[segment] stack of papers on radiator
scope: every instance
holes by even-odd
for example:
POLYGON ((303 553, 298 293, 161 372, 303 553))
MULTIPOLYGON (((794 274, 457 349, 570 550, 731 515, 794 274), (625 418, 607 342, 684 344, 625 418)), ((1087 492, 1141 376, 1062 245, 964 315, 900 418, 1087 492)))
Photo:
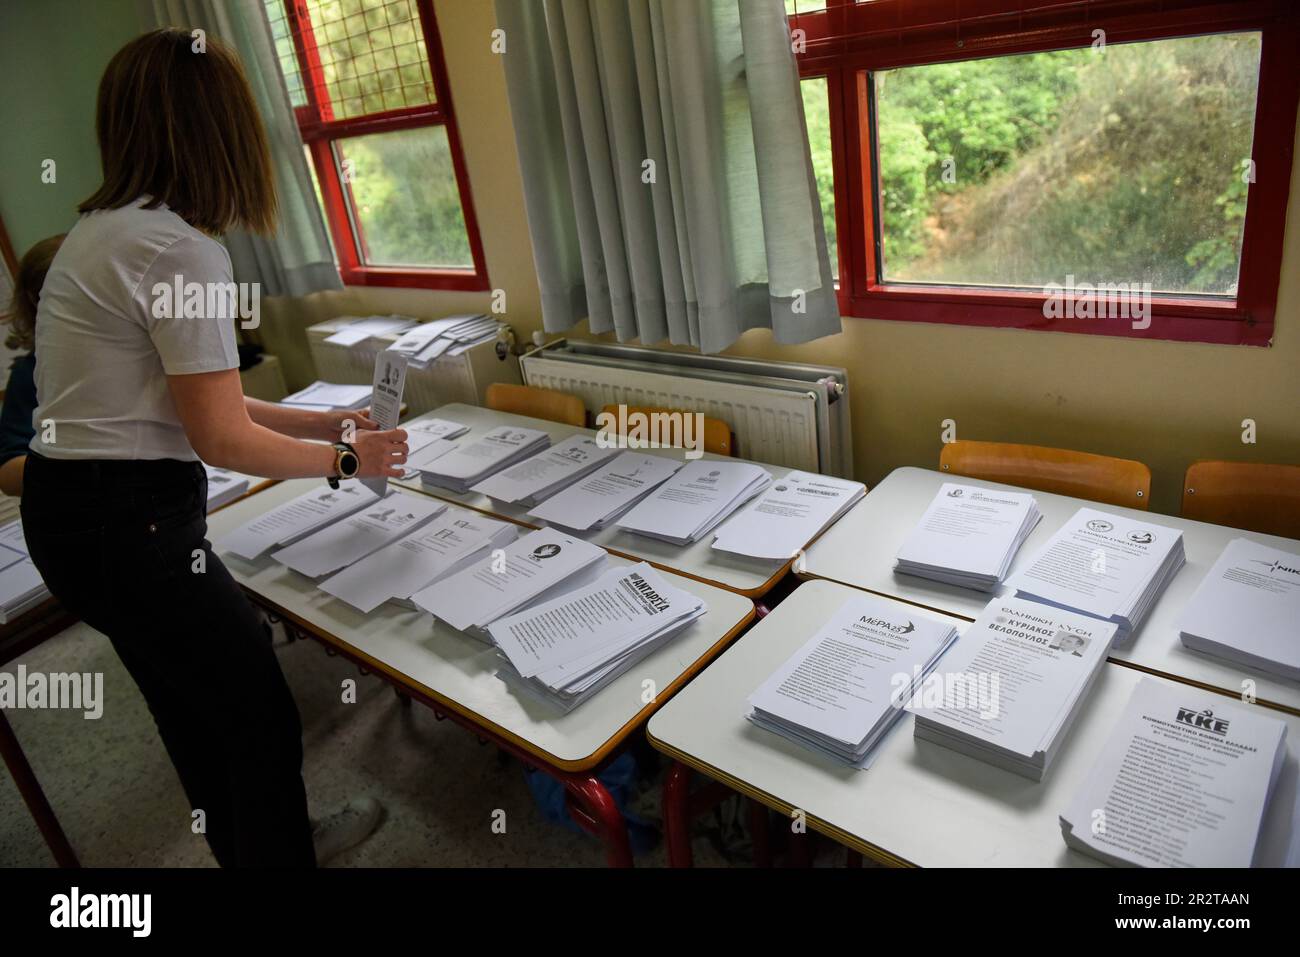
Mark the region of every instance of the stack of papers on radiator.
POLYGON ((0 624, 6 624, 39 605, 51 596, 29 555, 20 519, 0 525, 0 624))
POLYGON ((318 380, 306 388, 290 395, 281 400, 280 404, 298 408, 316 411, 359 410, 366 408, 370 404, 372 392, 371 385, 362 385, 330 383, 318 380))
POLYGON ((380 496, 358 482, 348 480, 337 490, 322 486, 275 507, 229 532, 217 541, 216 546, 219 551, 229 552, 252 562, 274 546, 287 545, 377 501, 380 496))
POLYGON ((493 623, 488 631, 506 663, 498 674, 509 686, 568 712, 705 614, 708 608, 702 598, 674 586, 647 563, 609 569, 591 584, 493 623))
POLYGON ((377 501, 273 553, 272 557, 282 564, 310 578, 319 578, 351 565, 377 550, 419 529, 446 509, 446 503, 422 494, 391 490, 377 501))
POLYGON ((419 476, 421 463, 429 463, 456 447, 456 440, 468 431, 468 427, 454 421, 438 418, 416 419, 401 426, 407 433, 408 457, 403 477, 410 480, 419 476))
POLYGON ((992 600, 907 705, 915 715, 915 737, 939 744, 1034 780, 1040 780, 1050 766, 1103 665, 1117 626, 1082 615, 1015 598, 992 600))
POLYGON ((1117 624, 1116 645, 1128 641, 1145 619, 1152 606, 1184 564, 1183 540, 1180 530, 1083 507, 1039 550, 1025 568, 1011 576, 1007 584, 1016 590, 1018 596, 1063 609, 1081 612, 1117 624))
POLYGON ((618 449, 601 447, 593 435, 576 434, 537 454, 491 476, 470 489, 501 502, 533 507, 592 472, 617 453, 618 449))
POLYGON ((864 484, 801 471, 794 471, 779 479, 750 506, 738 512, 718 528, 711 548, 717 550, 750 557, 785 561, 795 556, 827 527, 836 521, 866 494, 864 484))
POLYGON ((478 439, 458 442, 449 450, 435 442, 423 449, 414 466, 419 469, 422 483, 464 493, 488 477, 548 447, 550 443, 549 433, 539 430, 501 425, 490 430, 478 439))
POLYGON ((958 636, 953 624, 884 598, 864 594, 848 599, 813 636, 749 697, 747 718, 756 725, 849 765, 865 769, 877 744, 901 716, 916 687, 958 636))
POLYGON ((585 478, 559 492, 528 512, 530 517, 577 531, 584 531, 601 529, 616 521, 656 487, 680 469, 683 463, 664 456, 658 456, 635 451, 623 451, 585 478))
POLYGON ((357 344, 369 338, 402 331, 415 324, 415 320, 400 316, 374 316, 370 317, 345 317, 334 321, 338 330, 323 340, 332 344, 348 346, 357 344))
POLYGON ((1180 632, 1184 646, 1300 682, 1300 557, 1242 537, 1230 541, 1184 610, 1180 632))
POLYGON ((415 609, 411 596, 436 582, 486 558, 515 540, 520 526, 489 518, 481 513, 449 504, 445 510, 417 530, 382 547, 320 583, 320 589, 367 614, 388 601, 406 608, 415 609))
POLYGON ((742 462, 698 459, 688 463, 620 519, 617 526, 630 532, 684 546, 699 540, 739 507, 769 487, 772 482, 771 474, 758 465, 742 462))
POLYGON ((388 350, 405 355, 411 365, 417 368, 423 368, 443 355, 456 356, 481 343, 491 341, 497 337, 500 326, 499 321, 487 315, 478 314, 447 317, 411 326, 388 350))
POLYGON ((246 493, 251 485, 249 477, 227 470, 204 465, 207 478, 207 488, 206 511, 209 513, 238 498, 246 493))
POLYGON ((1147 677, 1139 682, 1096 764, 1068 809, 1059 818, 1066 845, 1112 865, 1154 867, 1250 867, 1260 851, 1260 834, 1270 802, 1283 796, 1277 785, 1286 757, 1286 723, 1262 708, 1240 704, 1217 693, 1147 677))
POLYGON ((898 552, 894 571, 982 591, 994 591, 1003 581, 1020 547, 1039 522, 1041 514, 1032 495, 945 482, 898 552))
POLYGON ((483 640, 488 640, 487 628, 496 620, 590 583, 605 567, 607 556, 605 550, 552 529, 540 529, 524 535, 497 552, 413 594, 410 599, 415 605, 451 627, 483 640))

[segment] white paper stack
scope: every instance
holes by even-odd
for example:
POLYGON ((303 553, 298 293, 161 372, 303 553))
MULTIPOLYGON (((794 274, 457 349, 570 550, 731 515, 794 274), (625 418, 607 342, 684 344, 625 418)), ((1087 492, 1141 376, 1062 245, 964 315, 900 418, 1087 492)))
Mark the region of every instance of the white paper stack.
POLYGON ((502 502, 531 508, 592 472, 617 453, 618 449, 599 446, 594 436, 576 434, 537 454, 491 476, 470 489, 502 502))
POLYGON ((415 324, 414 320, 399 316, 373 316, 371 317, 343 317, 335 321, 336 326, 341 326, 337 331, 325 338, 325 342, 337 345, 351 346, 376 336, 400 332, 415 324))
POLYGON ((481 513, 449 504, 446 509, 416 531, 386 545, 323 581, 319 588, 367 614, 387 601, 414 610, 411 596, 438 581, 488 557, 491 552, 504 547, 515 540, 521 526, 489 518, 481 513))
POLYGON ((674 586, 647 563, 609 569, 591 584, 493 623, 488 631, 506 661, 498 675, 510 686, 568 712, 707 612, 704 599, 674 586))
POLYGON ((1081 612, 1117 624, 1116 644, 1127 642, 1138 629, 1153 605, 1185 562, 1182 535, 1180 530, 1083 507, 1033 556, 1026 567, 1012 575, 1007 584, 1016 590, 1018 596, 1063 609, 1081 612))
POLYGON ((250 487, 250 477, 229 470, 203 465, 207 476, 207 488, 206 511, 209 513, 233 501, 246 493, 250 487))
POLYGON ((1013 598, 992 600, 907 705, 916 716, 914 735, 1038 781, 1050 766, 1104 662, 1117 626, 1083 615, 1013 598))
POLYGON ((379 496, 358 482, 348 481, 335 490, 325 486, 311 491, 282 504, 230 531, 216 543, 217 550, 229 552, 249 561, 255 560, 275 546, 289 544, 378 500, 379 496))
POLYGON ((310 578, 319 578, 351 565, 377 550, 419 529, 446 509, 446 503, 425 495, 394 490, 373 503, 271 554, 275 560, 310 578))
POLYGON ((792 558, 827 527, 836 521, 865 495, 866 489, 862 483, 828 477, 813 473, 794 471, 779 479, 751 505, 738 512, 718 528, 712 546, 716 550, 757 558, 783 560, 792 558))
POLYGON ((479 561, 412 594, 411 602, 451 627, 488 641, 487 628, 496 620, 589 583, 603 570, 607 557, 605 550, 552 529, 540 529, 520 537, 500 551, 479 561))
POLYGON ((358 410, 366 408, 370 401, 372 390, 370 385, 359 385, 330 383, 318 380, 306 388, 290 395, 281 400, 280 404, 315 411, 358 410))
POLYGON ((698 459, 690 462, 617 521, 619 527, 630 532, 684 546, 699 540, 733 512, 772 484, 772 476, 759 465, 743 462, 698 459))
POLYGON ((486 314, 454 316, 414 325, 406 330, 400 339, 389 347, 388 351, 399 353, 407 357, 411 365, 417 368, 423 368, 443 355, 457 356, 476 345, 497 339, 500 322, 486 314))
POLYGON ((1140 680, 1093 770, 1059 822, 1066 845, 1112 865, 1156 867, 1249 867, 1255 862, 1263 820, 1285 761, 1287 724, 1260 707, 1243 705, 1213 692, 1147 677, 1140 680))
POLYGON ((667 457, 625 450, 579 482, 569 486, 529 511, 530 517, 577 531, 601 529, 616 521, 656 487, 680 469, 683 463, 667 457))
POLYGON ((957 637, 958 631, 951 623, 880 597, 865 594, 848 599, 813 636, 749 697, 747 718, 760 727, 855 767, 866 768, 877 744, 901 716, 916 687, 957 637))
POLYGON ((1271 548, 1244 537, 1231 540, 1184 609, 1180 633, 1184 646, 1300 682, 1300 555, 1271 548))
POLYGON ((427 446, 422 451, 416 464, 423 483, 463 493, 489 476, 533 455, 550 445, 550 435, 544 431, 510 426, 502 426, 491 429, 478 439, 456 443, 454 448, 446 449, 436 443, 427 446))
POLYGON ((0 525, 0 624, 6 624, 45 601, 51 595, 34 564, 30 559, 20 519, 0 525))
POLYGON ((402 428, 407 432, 408 457, 403 478, 410 479, 419 477, 421 463, 429 463, 456 447, 456 440, 468 432, 468 427, 460 423, 440 418, 424 418, 403 424, 402 428))

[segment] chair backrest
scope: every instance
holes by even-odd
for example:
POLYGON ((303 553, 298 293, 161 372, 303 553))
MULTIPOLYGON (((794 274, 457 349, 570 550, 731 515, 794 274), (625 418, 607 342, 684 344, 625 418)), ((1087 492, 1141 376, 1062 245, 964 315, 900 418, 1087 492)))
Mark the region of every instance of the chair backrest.
POLYGON ((1017 444, 959 440, 944 445, 940 458, 940 470, 949 474, 972 477, 1086 499, 1107 504, 1147 509, 1150 495, 1151 473, 1145 463, 1078 451, 1017 444))
POLYGON ((586 410, 581 397, 569 393, 529 386, 503 383, 492 383, 486 390, 486 405, 490 409, 563 423, 578 427, 586 427, 586 410))
MULTIPOLYGON (((705 416, 703 420, 703 450, 713 454, 728 456, 734 455, 734 449, 731 430, 722 420, 705 416)), ((695 415, 690 411, 653 407, 625 407, 629 422, 632 416, 645 416, 647 420, 654 414, 670 414, 695 415)), ((614 416, 616 430, 621 433, 621 428, 625 423, 619 415, 620 406, 611 404, 603 407, 600 414, 614 416)), ((660 439, 674 437, 682 438, 679 432, 674 432, 664 429, 660 439)))
POLYGON ((1202 460, 1189 467, 1184 480, 1181 513, 1184 518, 1292 538, 1300 538, 1300 465, 1280 465, 1214 460, 1202 460))

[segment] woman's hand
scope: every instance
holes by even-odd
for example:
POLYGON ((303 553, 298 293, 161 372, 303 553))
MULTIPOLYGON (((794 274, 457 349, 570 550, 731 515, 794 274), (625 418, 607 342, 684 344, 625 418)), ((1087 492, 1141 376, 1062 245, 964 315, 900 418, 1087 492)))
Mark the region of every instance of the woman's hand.
POLYGON ((313 417, 311 424, 311 434, 301 437, 318 439, 333 443, 341 441, 354 445, 361 432, 378 430, 379 425, 369 418, 370 408, 359 410, 341 410, 308 413, 313 417))
POLYGON ((409 450, 406 431, 401 429, 379 431, 372 425, 368 431, 358 431, 351 443, 359 459, 360 464, 358 477, 375 477, 400 478, 404 473, 409 450))

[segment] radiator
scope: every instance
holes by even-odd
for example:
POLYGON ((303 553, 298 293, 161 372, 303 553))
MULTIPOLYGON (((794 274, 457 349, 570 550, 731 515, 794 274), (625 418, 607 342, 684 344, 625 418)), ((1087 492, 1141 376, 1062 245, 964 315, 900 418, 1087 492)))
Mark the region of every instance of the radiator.
POLYGON ((699 412, 727 423, 736 438, 735 454, 746 459, 842 477, 853 477, 847 372, 838 368, 666 352, 640 347, 560 340, 526 354, 519 360, 525 384, 578 394, 592 415, 608 404, 664 407, 699 412))
MULTIPOLYGON (((449 403, 483 405, 487 387, 494 382, 519 384, 521 380, 518 360, 508 353, 503 358, 498 355, 495 342, 488 342, 473 347, 458 356, 443 356, 422 369, 409 368, 403 396, 408 416, 419 415, 449 403)), ((306 332, 317 378, 334 383, 368 384, 372 383, 376 354, 396 341, 398 334, 388 334, 372 337, 352 345, 342 345, 325 342, 326 338, 343 327, 345 320, 330 320, 307 327, 306 332)))

